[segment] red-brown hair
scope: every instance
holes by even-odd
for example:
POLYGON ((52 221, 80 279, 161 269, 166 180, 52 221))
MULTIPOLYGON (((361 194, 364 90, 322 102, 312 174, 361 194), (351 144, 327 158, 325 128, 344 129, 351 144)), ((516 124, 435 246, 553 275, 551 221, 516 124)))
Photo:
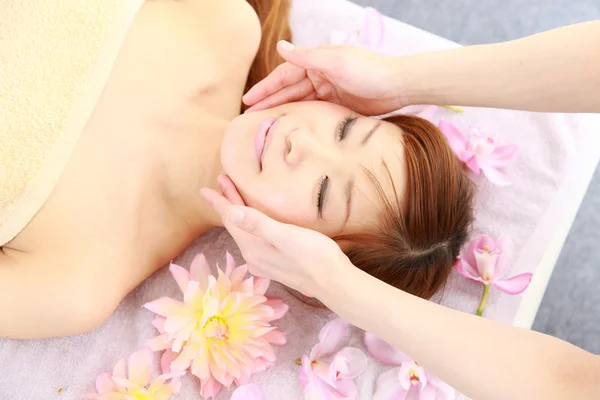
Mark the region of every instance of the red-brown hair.
POLYGON ((344 250, 354 265, 375 277, 407 292, 423 298, 431 298, 446 281, 459 254, 460 249, 467 239, 473 219, 474 186, 461 165, 454 155, 442 133, 430 122, 415 116, 400 115, 386 119, 401 129, 403 133, 401 138, 404 149, 407 168, 406 199, 407 206, 404 213, 400 198, 387 199, 380 185, 373 179, 382 200, 382 207, 378 225, 365 232, 340 236, 336 239, 343 243, 344 250))
MULTIPOLYGON (((473 217, 474 186, 453 154, 443 135, 434 125, 423 119, 412 116, 395 116, 386 120, 396 125, 404 132, 401 138, 404 148, 407 167, 407 211, 403 212, 400 199, 387 199, 377 182, 373 180, 381 195, 383 205, 378 224, 374 228, 358 234, 343 235, 334 239, 342 243, 344 250, 354 265, 375 277, 405 291, 423 298, 430 298, 445 283, 462 246, 466 241, 473 217)), ((275 49, 278 40, 291 40, 291 33, 288 23, 290 0, 248 0, 258 14, 262 27, 262 41, 257 55, 249 73, 246 90, 266 77, 278 65, 283 61, 275 49)))

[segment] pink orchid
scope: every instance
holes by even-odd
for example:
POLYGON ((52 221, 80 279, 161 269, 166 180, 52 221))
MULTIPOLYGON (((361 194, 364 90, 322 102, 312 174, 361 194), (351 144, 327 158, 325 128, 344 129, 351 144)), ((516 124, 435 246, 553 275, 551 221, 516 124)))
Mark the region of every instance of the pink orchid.
POLYGON ((510 278, 504 278, 509 268, 507 260, 510 256, 511 248, 509 242, 506 238, 499 238, 496 242, 486 235, 479 235, 470 241, 467 249, 455 264, 455 269, 462 275, 468 278, 485 284, 482 302, 477 312, 478 315, 482 315, 489 291, 489 287, 491 284, 507 294, 516 295, 522 293, 528 286, 532 277, 532 273, 523 273, 510 278))
POLYGON ((185 372, 180 372, 163 374, 151 381, 153 369, 153 352, 148 348, 144 348, 130 355, 128 362, 128 372, 126 373, 126 364, 125 360, 120 360, 116 365, 113 372, 104 372, 97 377, 96 384, 97 393, 91 393, 82 395, 83 399, 115 400, 166 400, 180 391, 181 386, 180 377, 185 372))
POLYGON ((263 394, 261 390, 257 385, 253 384, 247 384, 237 388, 232 395, 231 400, 264 400, 263 394))
POLYGON ((461 161, 465 163, 470 170, 478 176, 482 171, 489 181, 500 186, 506 186, 511 184, 508 178, 499 169, 505 167, 515 156, 518 150, 518 146, 514 145, 497 145, 494 136, 477 127, 470 127, 466 133, 461 132, 456 126, 449 122, 442 120, 438 126, 447 139, 451 148, 455 154, 461 161))
POLYGON ((209 398, 216 396, 223 386, 228 387, 234 382, 238 385, 246 384, 250 376, 268 368, 276 359, 273 345, 282 345, 286 343, 285 335, 269 323, 284 316, 288 309, 281 299, 265 297, 270 283, 269 279, 253 277, 246 278, 247 266, 236 267, 233 258, 228 253, 225 273, 219 268, 217 279, 212 274, 204 256, 200 254, 192 261, 190 272, 174 263, 169 267, 183 294, 183 302, 164 297, 143 306, 165 318, 154 319, 153 324, 161 334, 149 341, 148 346, 155 351, 165 350, 161 362, 164 368, 176 371, 184 371, 191 367, 191 373, 200 379, 202 397, 209 398))
POLYGON ((373 396, 373 400, 403 400, 409 398, 415 400, 445 400, 454 399, 455 395, 454 389, 436 377, 431 374, 416 362, 397 350, 386 342, 372 334, 365 333, 365 345, 369 354, 383 364, 397 367, 382 373, 376 383, 376 390, 373 396))
POLYGON ((329 42, 334 45, 343 45, 360 46, 373 51, 380 51, 383 42, 384 28, 384 20, 382 15, 376 9, 369 7, 365 7, 365 17, 362 29, 349 32, 337 31, 333 31, 329 42))
POLYGON ((319 343, 314 346, 309 355, 302 357, 302 369, 300 375, 300 381, 303 387, 306 400, 321 400, 356 399, 357 391, 354 379, 365 370, 367 362, 365 354, 357 348, 347 347, 335 352, 348 330, 348 324, 339 317, 324 326, 319 335, 319 343))

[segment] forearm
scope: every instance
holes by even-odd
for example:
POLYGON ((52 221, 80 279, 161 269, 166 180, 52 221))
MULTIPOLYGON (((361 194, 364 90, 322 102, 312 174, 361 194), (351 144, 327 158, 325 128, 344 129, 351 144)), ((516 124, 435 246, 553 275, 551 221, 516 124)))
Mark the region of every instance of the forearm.
POLYGON ((458 390, 475 399, 562 399, 566 398, 589 399, 600 398, 600 358, 562 341, 536 332, 519 329, 482 318, 452 310, 407 294, 369 276, 355 267, 344 269, 343 279, 329 280, 318 298, 327 306, 349 322, 382 338, 424 365, 439 377, 458 390))
POLYGON ((418 54, 393 59, 403 93, 399 94, 404 104, 442 104, 517 109, 550 112, 600 112, 600 20, 557 29, 510 42, 466 47, 451 50, 418 54))

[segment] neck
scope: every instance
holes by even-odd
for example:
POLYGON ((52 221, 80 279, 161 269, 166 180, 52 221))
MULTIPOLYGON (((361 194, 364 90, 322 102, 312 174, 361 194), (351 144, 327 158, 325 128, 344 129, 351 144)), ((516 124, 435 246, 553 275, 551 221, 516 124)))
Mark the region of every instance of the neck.
POLYGON ((221 144, 223 135, 229 122, 228 120, 208 114, 202 117, 202 130, 194 129, 189 136, 189 140, 182 141, 181 153, 176 157, 180 158, 181 163, 173 160, 178 166, 176 173, 177 177, 175 184, 177 188, 176 192, 182 201, 180 209, 184 212, 185 220, 198 235, 213 227, 222 226, 221 218, 201 196, 199 192, 201 188, 206 187, 220 191, 217 181, 217 176, 224 173, 220 158, 221 144))

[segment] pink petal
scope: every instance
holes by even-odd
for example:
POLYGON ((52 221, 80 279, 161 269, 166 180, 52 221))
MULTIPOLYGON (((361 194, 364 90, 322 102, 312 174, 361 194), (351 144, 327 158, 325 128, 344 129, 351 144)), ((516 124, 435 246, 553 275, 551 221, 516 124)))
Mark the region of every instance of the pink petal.
POLYGON ((518 146, 513 144, 509 145, 497 146, 491 155, 488 159, 488 164, 492 167, 498 168, 503 167, 511 160, 515 157, 518 151, 518 146))
POLYGON ((162 353, 160 364, 162 374, 166 374, 171 372, 171 365, 173 361, 177 358, 178 354, 169 349, 168 349, 162 353))
POLYGON ((458 156, 461 161, 463 161, 466 166, 476 175, 480 175, 481 168, 482 168, 476 155, 468 151, 463 151, 458 156))
POLYGON ((365 342, 365 346, 369 354, 381 363, 385 365, 394 365, 398 366, 406 361, 410 361, 410 358, 397 350, 387 342, 370 333, 365 333, 364 342, 365 342))
POLYGON ((334 383, 334 390, 332 390, 334 399, 345 400, 355 400, 357 396, 358 391, 354 380, 341 380, 334 383))
POLYGON ((275 330, 270 332, 263 336, 263 339, 267 340, 270 343, 276 345, 285 345, 287 341, 284 333, 278 330, 275 330))
POLYGON ((367 365, 367 358, 363 352, 356 348, 346 347, 336 354, 330 368, 331 372, 336 379, 334 380, 345 379, 354 379, 366 369, 367 365))
POLYGON ((226 272, 227 276, 231 276, 232 273, 236 267, 236 264, 234 259, 232 255, 227 251, 226 254, 226 269, 225 274, 226 272))
POLYGON ((485 282, 479 276, 478 270, 476 270, 464 260, 462 258, 458 258, 454 266, 457 272, 467 278, 480 282, 485 282))
POLYGON ((96 389, 99 394, 110 392, 117 390, 116 386, 112 380, 110 372, 105 372, 97 376, 96 383, 96 389))
POLYGON ((499 254, 495 253, 490 253, 486 251, 481 252, 476 250, 475 257, 479 274, 485 281, 490 282, 493 278, 495 271, 496 265, 498 260, 499 254))
POLYGON ((189 283, 190 276, 189 272, 184 268, 176 264, 170 263, 169 269, 177 283, 180 289, 183 293, 187 287, 188 281, 189 283))
POLYGON ((513 252, 513 246, 512 242, 509 238, 505 237, 500 237, 496 243, 496 250, 501 252, 496 265, 496 269, 494 275, 494 280, 502 280, 509 270, 509 262, 511 259, 513 252))
POLYGON ((408 393, 401 385, 398 377, 400 368, 393 368, 380 375, 376 383, 376 389, 372 400, 404 400, 408 393))
POLYGON ((207 285, 207 276, 211 275, 211 271, 205 256, 201 253, 196 255, 192 262, 190 266, 190 278, 195 281, 199 282, 202 289, 206 289, 207 285))
POLYGON ((448 121, 442 120, 438 122, 438 127, 444 135, 448 141, 448 142, 454 153, 458 156, 462 151, 466 150, 467 144, 466 138, 462 132, 454 125, 448 121))
POLYGON ((436 400, 436 389, 433 387, 428 385, 423 387, 422 388, 419 394, 419 400, 436 400))
POLYGON ((476 250, 483 250, 486 246, 492 251, 496 249, 496 245, 493 239, 486 235, 478 235, 470 241, 466 251, 463 258, 470 266, 475 267, 477 264, 474 254, 475 254, 476 250))
MULTIPOLYGON (((177 316, 172 316, 167 318, 165 324, 165 331, 172 335, 182 330, 186 327, 192 322, 194 317, 189 315, 185 316, 179 316, 175 315, 177 316)), ((194 328, 191 326, 190 330, 194 328)))
POLYGON ((427 377, 425 371, 413 361, 403 363, 398 372, 398 377, 401 385, 405 390, 409 391, 412 386, 410 379, 411 374, 411 370, 415 372, 419 380, 421 387, 425 386, 427 383, 427 377))
POLYGON ((365 37, 367 46, 370 50, 377 51, 379 50, 381 46, 383 41, 384 25, 384 21, 382 15, 375 9, 371 7, 365 7, 365 24, 363 33, 365 37))
POLYGON ((145 304, 144 305, 145 308, 159 315, 166 317, 178 315, 188 315, 189 311, 187 307, 183 302, 172 299, 168 297, 163 297, 159 299, 145 304))
POLYGON ((152 351, 159 351, 167 349, 171 347, 172 341, 169 337, 168 334, 165 333, 151 339, 146 342, 145 346, 149 347, 152 351))
POLYGON ((487 165, 481 167, 481 169, 488 180, 492 183, 498 186, 507 186, 511 185, 511 182, 505 174, 492 167, 487 165))
POLYGON ((189 281, 187 286, 183 292, 184 294, 184 303, 187 305, 193 305, 197 300, 197 298, 200 293, 200 286, 199 282, 195 281, 189 281))
POLYGON ((255 384, 247 384, 237 388, 232 395, 231 400, 263 400, 263 394, 260 388, 255 384))
POLYGON ((270 307, 274 310, 274 315, 266 322, 269 322, 280 319, 286 314, 289 309, 288 305, 284 303, 282 299, 278 298, 271 297, 267 297, 267 301, 264 304, 270 307))
POLYGON ((164 329, 164 324, 166 319, 162 317, 156 317, 151 323, 158 331, 161 334, 165 332, 164 329))
POLYGON ((126 370, 127 372, 126 366, 126 362, 123 358, 117 362, 117 363, 114 368, 112 376, 114 378, 126 378, 126 370))
POLYGON ((207 380, 201 382, 201 386, 200 395, 206 399, 213 398, 221 391, 222 385, 210 376, 207 380))
POLYGON ((340 318, 336 318, 325 325, 320 332, 319 337, 319 349, 318 353, 310 357, 313 359, 324 357, 335 353, 336 349, 343 338, 345 337, 349 327, 347 322, 340 318))
POLYGON ((269 287, 270 283, 270 279, 262 277, 254 277, 254 292, 261 295, 264 295, 269 287))
POLYGON ((495 281, 491 283, 502 291, 508 294, 515 295, 522 293, 529 285, 532 278, 532 273, 524 273, 505 280, 495 281))
POLYGON ((244 280, 246 276, 248 269, 247 265, 242 265, 234 269, 230 276, 230 280, 232 285, 232 290, 236 291, 240 291, 242 290, 238 287, 244 280))
POLYGON ((437 396, 437 400, 451 400, 455 398, 455 390, 451 386, 444 382, 440 379, 432 375, 427 373, 428 385, 434 388, 437 396))
POLYGON ((153 353, 148 347, 144 347, 130 356, 128 360, 128 374, 129 380, 135 384, 143 387, 148 385, 150 381, 153 370, 153 353))

